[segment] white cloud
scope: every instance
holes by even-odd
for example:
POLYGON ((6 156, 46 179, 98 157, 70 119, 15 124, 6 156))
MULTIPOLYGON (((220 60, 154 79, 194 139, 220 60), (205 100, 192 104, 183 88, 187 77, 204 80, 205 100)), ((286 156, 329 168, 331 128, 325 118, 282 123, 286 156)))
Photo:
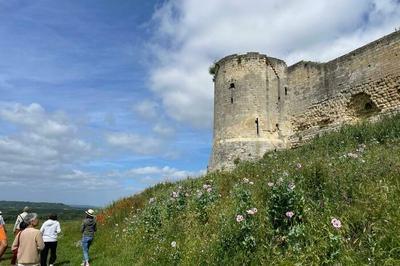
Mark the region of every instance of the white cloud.
POLYGON ((258 51, 284 60, 289 64, 302 60, 326 61, 334 58, 393 31, 396 27, 400 28, 400 5, 398 0, 343 0, 333 1, 325 0, 317 1, 311 0, 299 1, 293 0, 285 1, 275 0, 265 1, 251 0, 247 1, 235 0, 171 0, 166 2, 155 12, 153 19, 157 29, 151 46, 157 59, 150 74, 151 89, 160 97, 167 114, 176 120, 199 127, 210 127, 212 119, 213 84, 207 70, 213 61, 233 53, 244 53, 250 51, 258 51))
POLYGON ((175 131, 176 130, 172 127, 162 123, 158 123, 153 126, 153 132, 154 132, 159 135, 165 137, 170 137, 174 135, 175 131))
POLYGON ((96 154, 96 150, 92 146, 92 145, 79 137, 77 128, 68 120, 65 114, 59 113, 48 113, 41 105, 34 103, 27 105, 2 103, 0 106, 0 122, 3 128, 13 128, 10 130, 4 130, 3 135, 0 135, 0 180, 13 180, 22 183, 34 183, 41 179, 45 183, 49 181, 55 182, 62 180, 62 175, 68 172, 66 166, 69 165, 83 163, 96 154))
POLYGON ((124 149, 133 151, 138 154, 144 155, 155 154, 159 153, 163 148, 163 144, 161 140, 157 138, 153 137, 142 136, 137 134, 121 132, 116 133, 111 133, 106 136, 108 143, 116 147, 124 149))
POLYGON ((197 177, 206 173, 206 170, 195 171, 191 171, 181 170, 167 166, 162 167, 154 166, 149 166, 145 167, 135 168, 122 172, 114 173, 114 175, 119 176, 124 176, 124 177, 139 181, 146 184, 153 184, 158 183, 164 181, 173 181, 190 177, 197 177))
POLYGON ((145 100, 141 102, 136 104, 134 107, 135 112, 141 116, 142 117, 148 119, 153 119, 158 117, 157 112, 158 104, 154 101, 149 100, 145 100))

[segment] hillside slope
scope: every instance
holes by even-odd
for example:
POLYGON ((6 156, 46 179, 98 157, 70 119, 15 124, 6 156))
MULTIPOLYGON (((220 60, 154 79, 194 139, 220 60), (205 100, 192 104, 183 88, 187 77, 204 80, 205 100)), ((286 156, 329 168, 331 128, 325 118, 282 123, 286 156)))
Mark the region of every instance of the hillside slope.
POLYGON ((232 173, 221 172, 211 173, 197 179, 188 179, 175 183, 159 184, 139 194, 114 203, 98 216, 100 226, 92 252, 96 255, 96 265, 233 265, 252 264, 275 265, 313 265, 341 263, 345 265, 400 265, 400 116, 394 116, 372 125, 364 124, 344 127, 338 132, 317 138, 313 142, 298 149, 267 153, 262 160, 252 163, 241 162, 232 173))

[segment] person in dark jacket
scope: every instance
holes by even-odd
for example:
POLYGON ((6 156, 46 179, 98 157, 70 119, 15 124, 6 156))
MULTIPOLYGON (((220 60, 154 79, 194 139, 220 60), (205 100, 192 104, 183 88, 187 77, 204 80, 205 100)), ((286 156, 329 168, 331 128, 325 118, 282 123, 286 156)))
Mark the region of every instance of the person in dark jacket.
POLYGON ((86 213, 86 217, 83 221, 82 225, 81 226, 82 240, 83 260, 84 260, 82 264, 81 265, 85 266, 89 266, 89 250, 90 246, 92 243, 94 238, 94 234, 97 230, 96 221, 95 222, 94 212, 91 208, 84 212, 86 213))

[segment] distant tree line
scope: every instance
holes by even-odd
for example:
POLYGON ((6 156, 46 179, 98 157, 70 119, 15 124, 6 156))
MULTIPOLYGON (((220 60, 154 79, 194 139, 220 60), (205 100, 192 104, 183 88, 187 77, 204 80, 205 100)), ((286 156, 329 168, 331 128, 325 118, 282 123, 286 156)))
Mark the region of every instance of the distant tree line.
MULTIPOLYGON (((84 214, 84 210, 90 206, 78 206, 80 207, 71 206, 61 203, 34 202, 12 201, 0 201, 0 210, 4 219, 7 224, 14 223, 17 215, 21 213, 22 209, 26 206, 30 207, 32 212, 36 212, 39 216, 42 221, 46 219, 50 213, 57 213, 59 220, 75 220, 83 218, 84 214)), ((94 206, 90 208, 95 208, 94 206)))

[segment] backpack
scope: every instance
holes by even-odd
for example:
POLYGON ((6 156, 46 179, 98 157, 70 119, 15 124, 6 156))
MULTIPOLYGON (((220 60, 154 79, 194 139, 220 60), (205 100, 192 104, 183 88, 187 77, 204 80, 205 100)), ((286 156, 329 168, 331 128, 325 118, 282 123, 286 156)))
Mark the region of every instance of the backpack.
POLYGON ((19 224, 19 228, 21 231, 27 228, 29 224, 26 222, 25 221, 22 217, 23 216, 18 215, 20 216, 22 220, 19 224))
POLYGON ((27 223, 23 220, 22 222, 21 220, 21 224, 20 222, 19 227, 21 231, 27 228, 29 224, 27 223))

